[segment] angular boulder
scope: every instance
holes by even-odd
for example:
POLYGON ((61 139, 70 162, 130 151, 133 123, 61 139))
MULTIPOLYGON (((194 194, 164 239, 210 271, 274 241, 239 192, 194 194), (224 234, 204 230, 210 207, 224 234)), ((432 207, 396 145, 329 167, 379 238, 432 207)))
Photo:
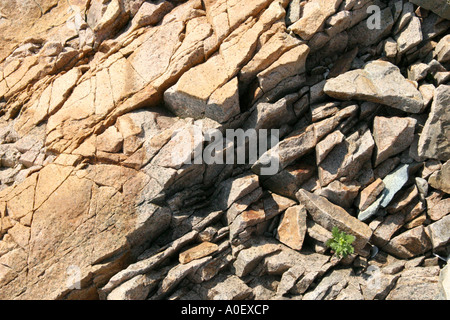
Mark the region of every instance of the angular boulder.
POLYGON ((370 62, 362 69, 350 71, 333 79, 328 80, 324 88, 324 92, 331 97, 343 100, 349 100, 354 99, 383 104, 406 112, 415 113, 419 113, 423 108, 423 97, 413 84, 402 76, 398 67, 389 62, 378 60, 370 62))

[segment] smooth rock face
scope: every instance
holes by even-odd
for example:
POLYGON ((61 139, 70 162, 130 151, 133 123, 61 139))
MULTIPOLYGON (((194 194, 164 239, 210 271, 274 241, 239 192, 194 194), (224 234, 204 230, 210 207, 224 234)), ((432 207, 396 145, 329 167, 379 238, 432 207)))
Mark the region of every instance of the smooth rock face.
POLYGON ((336 78, 328 80, 324 88, 324 92, 331 97, 344 100, 356 99, 383 104, 406 112, 417 113, 421 111, 423 107, 423 100, 422 96, 412 83, 406 80, 395 65, 384 61, 375 61, 369 63, 361 70, 350 71, 336 78))
POLYGON ((187 0, 181 1, 107 0, 0 0, 0 300, 89 300, 244 300, 248 299, 315 300, 443 299, 448 296, 448 272, 441 261, 449 257, 449 97, 450 61, 448 1, 317 0, 187 0), (354 254, 340 259, 326 244, 334 227, 355 236, 354 254), (237 130, 258 133, 258 141, 245 140, 241 148, 219 138, 237 130), (272 175, 262 172, 272 160, 280 160, 272 175))

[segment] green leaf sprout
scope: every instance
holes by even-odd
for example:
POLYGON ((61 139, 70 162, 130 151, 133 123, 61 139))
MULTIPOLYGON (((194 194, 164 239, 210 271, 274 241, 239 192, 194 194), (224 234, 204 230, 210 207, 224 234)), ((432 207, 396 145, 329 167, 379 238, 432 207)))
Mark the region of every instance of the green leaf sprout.
POLYGON ((339 230, 337 227, 333 227, 332 232, 332 238, 326 242, 327 247, 330 247, 338 258, 344 258, 348 255, 354 253, 354 248, 351 244, 355 241, 355 237, 353 235, 349 235, 344 232, 339 230))

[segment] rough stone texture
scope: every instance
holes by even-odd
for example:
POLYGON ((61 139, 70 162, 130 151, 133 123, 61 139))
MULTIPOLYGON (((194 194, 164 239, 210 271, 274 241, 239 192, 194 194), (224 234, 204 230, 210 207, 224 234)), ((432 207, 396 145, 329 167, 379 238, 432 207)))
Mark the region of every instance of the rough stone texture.
POLYGON ((447 35, 440 40, 436 47, 437 58, 439 62, 444 63, 449 61, 450 59, 450 36, 448 35, 447 35))
POLYGON ((427 158, 437 159, 442 161, 446 161, 450 159, 449 133, 450 123, 448 108, 450 104, 450 86, 441 85, 437 88, 429 117, 425 125, 419 140, 418 151, 420 156, 423 156, 427 158))
POLYGON ((382 61, 375 61, 367 64, 363 70, 350 71, 336 78, 328 80, 323 91, 331 97, 344 100, 357 99, 384 104, 394 108, 413 113, 419 113, 423 107, 423 100, 422 96, 412 83, 403 78, 398 67, 388 62, 382 61))
POLYGON ((351 216, 342 208, 331 203, 323 197, 315 195, 301 189, 297 194, 298 199, 307 209, 309 214, 312 216, 313 220, 328 230, 331 231, 334 225, 344 231, 354 235, 356 239, 354 243, 355 250, 362 250, 369 240, 372 235, 372 232, 368 226, 357 219, 351 216))
POLYGON ((450 218, 448 215, 426 227, 426 231, 430 238, 433 248, 434 249, 438 248, 447 244, 450 240, 450 218))
POLYGON ((450 20, 450 7, 449 3, 443 0, 432 1, 428 0, 411 0, 411 2, 426 9, 431 10, 442 17, 446 19, 450 20))
POLYGON ((432 248, 432 242, 427 234, 426 230, 423 226, 419 226, 419 227, 412 229, 401 234, 391 240, 387 245, 382 248, 393 255, 403 259, 413 258, 424 253, 432 248))
POLYGON ((356 200, 356 204, 357 204, 360 211, 363 211, 367 209, 377 198, 380 193, 384 190, 385 186, 384 182, 379 178, 363 190, 361 192, 356 200))
POLYGON ((442 269, 440 273, 439 280, 441 290, 441 294, 443 297, 443 298, 448 300, 450 294, 449 269, 448 265, 442 269))
POLYGON ((287 209, 283 215, 277 230, 277 238, 284 244, 295 250, 301 251, 306 232, 306 217, 307 213, 305 208, 301 206, 295 206, 287 209))
POLYGON ((440 294, 438 285, 439 277, 439 267, 429 267, 427 268, 413 268, 402 273, 394 288, 385 299, 390 300, 434 300, 438 299, 440 294))
POLYGON ((328 17, 335 13, 342 1, 343 0, 334 0, 330 1, 318 0, 314 0, 307 3, 303 8, 303 13, 300 19, 290 27, 291 30, 305 40, 309 40, 322 26, 325 22, 328 17))
POLYGON ((375 166, 377 166, 387 159, 403 151, 409 147, 413 141, 414 137, 415 128, 417 121, 411 118, 403 118, 393 117, 391 118, 375 117, 373 133, 376 146, 376 155, 375 166))
POLYGON ((326 186, 333 181, 342 177, 346 177, 350 179, 354 178, 362 168, 365 163, 371 159, 375 143, 369 130, 360 130, 351 135, 329 153, 327 157, 319 166, 319 178, 322 187, 326 186))
POLYGON ((393 172, 386 176, 383 180, 384 188, 381 193, 378 197, 377 200, 364 210, 360 211, 358 215, 358 219, 364 221, 368 219, 377 214, 380 208, 386 208, 395 196, 403 187, 407 183, 409 176, 409 165, 404 164, 396 168, 393 172))
POLYGON ((203 242, 203 243, 199 245, 180 253, 179 258, 180 263, 185 264, 197 259, 200 259, 213 253, 218 250, 218 245, 213 243, 207 242, 203 242))

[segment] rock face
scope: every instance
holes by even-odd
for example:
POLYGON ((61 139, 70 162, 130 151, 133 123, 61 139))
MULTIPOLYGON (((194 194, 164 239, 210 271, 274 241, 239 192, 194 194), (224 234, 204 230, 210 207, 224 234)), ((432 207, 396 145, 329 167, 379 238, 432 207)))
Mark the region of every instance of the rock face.
POLYGON ((104 0, 3 0, 0 4, 0 300, 63 299, 144 300, 345 299, 448 299, 448 270, 441 261, 450 255, 450 175, 449 1, 261 0, 182 0, 178 1, 104 0), (334 227, 354 236, 354 254, 338 259, 326 244, 334 227), (264 170, 274 165, 271 175, 264 170))
POLYGON ((411 118, 402 118, 394 117, 390 118, 376 117, 374 120, 374 129, 373 133, 376 146, 376 155, 375 166, 377 166, 389 158, 403 151, 409 147, 413 141, 414 137, 415 128, 417 121, 411 118))
POLYGON ((361 70, 350 71, 334 79, 328 80, 324 88, 324 92, 332 97, 339 99, 355 99, 379 103, 407 112, 414 113, 419 113, 423 107, 423 97, 413 84, 405 79, 400 72, 399 68, 389 62, 383 61, 374 61, 369 63, 361 70))
POLYGON ((450 4, 447 2, 443 0, 432 1, 428 0, 411 0, 411 2, 426 9, 431 10, 440 16, 446 19, 450 19, 450 4))

